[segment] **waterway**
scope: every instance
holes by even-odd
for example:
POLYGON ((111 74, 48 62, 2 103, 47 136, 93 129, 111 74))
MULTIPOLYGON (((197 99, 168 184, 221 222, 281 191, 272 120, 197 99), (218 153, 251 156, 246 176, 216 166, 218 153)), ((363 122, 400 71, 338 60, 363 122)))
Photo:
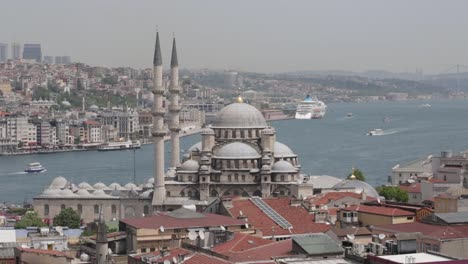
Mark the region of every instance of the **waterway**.
MULTIPOLYGON (((318 120, 288 120, 269 122, 277 130, 277 140, 290 146, 293 151, 299 155, 303 173, 315 175, 330 175, 343 178, 348 174, 353 166, 360 168, 365 174, 369 183, 375 186, 385 183, 394 165, 446 150, 459 151, 468 149, 468 101, 448 100, 444 101, 420 101, 330 104, 325 118, 318 120), (382 136, 366 136, 367 131, 375 128, 383 128, 386 133, 382 136), (428 102, 432 107, 418 107, 428 102), (350 118, 346 117, 347 112, 354 115, 350 118), (382 122, 386 116, 387 122, 382 122)), ((92 151, 0 157, 0 201, 21 202, 38 194, 57 176, 63 176, 77 184, 84 181, 94 184, 99 181, 109 184, 115 182, 123 184, 133 181, 135 160, 135 174, 137 183, 143 183, 153 174, 153 145, 146 145, 138 150, 104 152, 92 151), (27 163, 38 161, 47 168, 46 172, 35 174, 22 173, 27 163)), ((193 135, 182 138, 181 147, 184 151, 200 140, 200 135, 193 135)), ((166 167, 168 163, 170 142, 166 142, 166 167)))

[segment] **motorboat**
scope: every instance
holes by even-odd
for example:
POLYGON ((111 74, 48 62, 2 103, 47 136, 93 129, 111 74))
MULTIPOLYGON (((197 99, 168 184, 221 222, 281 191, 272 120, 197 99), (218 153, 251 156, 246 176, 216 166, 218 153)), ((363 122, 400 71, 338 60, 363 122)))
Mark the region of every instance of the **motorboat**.
POLYGON ((369 136, 379 136, 384 135, 384 133, 383 129, 374 129, 370 130, 367 134, 369 136))
POLYGON ((44 171, 46 171, 45 167, 44 167, 38 162, 32 162, 34 163, 29 163, 28 167, 25 170, 25 172, 30 173, 36 173, 44 171))

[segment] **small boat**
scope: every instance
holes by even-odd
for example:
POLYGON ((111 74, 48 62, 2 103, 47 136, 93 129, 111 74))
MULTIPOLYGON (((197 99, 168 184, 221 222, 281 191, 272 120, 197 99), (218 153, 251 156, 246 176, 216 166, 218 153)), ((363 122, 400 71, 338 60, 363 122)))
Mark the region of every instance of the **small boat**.
POLYGON ((36 173, 41 172, 47 170, 38 162, 33 162, 32 164, 31 162, 25 170, 25 172, 30 173, 36 173))
POLYGON ((141 147, 141 143, 139 141, 133 142, 129 140, 128 141, 120 142, 110 142, 106 144, 101 145, 98 149, 98 151, 107 151, 120 150, 137 149, 141 147))
POLYGON ((427 104, 422 104, 417 107, 424 108, 429 108, 432 106, 430 104, 426 103, 427 104))
POLYGON ((346 117, 349 118, 353 117, 353 114, 352 113, 348 113, 347 112, 346 117))
POLYGON ((366 134, 369 136, 379 136, 384 135, 384 133, 383 129, 373 129, 366 134))

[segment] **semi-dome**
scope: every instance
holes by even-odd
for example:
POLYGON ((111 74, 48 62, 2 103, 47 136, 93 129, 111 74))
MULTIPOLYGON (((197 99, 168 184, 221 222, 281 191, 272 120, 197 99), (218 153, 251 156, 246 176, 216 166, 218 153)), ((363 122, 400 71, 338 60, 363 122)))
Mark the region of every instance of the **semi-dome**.
POLYGON ((206 127, 207 128, 203 128, 201 131, 202 136, 203 134, 208 135, 213 135, 215 134, 213 130, 213 129, 206 127))
POLYGON ((63 188, 67 185, 67 181, 64 177, 60 176, 57 176, 52 182, 49 187, 51 189, 59 189, 63 188))
POLYGON ((132 189, 135 190, 139 188, 133 183, 127 183, 124 187, 125 189, 132 190, 132 189))
POLYGON ((140 194, 139 196, 144 198, 148 198, 153 196, 152 195, 154 191, 155 190, 146 190, 146 191, 140 194))
POLYGON ((100 182, 97 183, 93 185, 94 189, 101 190, 108 189, 108 188, 104 183, 100 182))
POLYGON ((272 169, 273 172, 279 172, 286 173, 297 172, 297 171, 293 165, 289 162, 284 160, 279 160, 273 164, 272 169))
POLYGON ((81 197, 90 197, 91 195, 88 191, 84 189, 79 189, 81 190, 78 190, 75 194, 81 197))
POLYGON ((57 196, 60 192, 62 190, 58 189, 52 189, 48 188, 46 189, 45 189, 41 195, 44 196, 57 196))
POLYGON ((220 147, 214 151, 214 154, 215 158, 229 158, 248 159, 259 158, 261 157, 259 153, 251 146, 245 143, 239 142, 234 142, 227 144, 220 147))
POLYGON ((267 127, 267 124, 261 112, 255 107, 245 103, 233 103, 220 110, 212 126, 214 128, 258 128, 267 127))
POLYGON ((80 189, 90 190, 94 189, 90 184, 86 182, 83 182, 79 184, 78 187, 80 189))
POLYGON ((370 185, 368 183, 358 180, 344 180, 340 182, 333 186, 333 189, 346 188, 354 188, 356 192, 361 193, 363 190, 367 196, 371 197, 378 198, 379 196, 378 192, 370 185))
POLYGON ((203 143, 199 142, 195 144, 188 149, 188 151, 189 153, 194 151, 197 152, 201 151, 202 149, 202 144, 203 143))
POLYGON ((92 195, 96 197, 108 197, 108 195, 102 190, 97 190, 95 191, 94 191, 92 195))
POLYGON ((297 156, 288 146, 280 142, 275 142, 274 145, 274 156, 279 158, 284 157, 293 157, 297 156))
POLYGON ((179 170, 182 171, 190 171, 194 172, 198 171, 199 167, 200 167, 198 162, 194 160, 186 160, 181 166, 179 170))

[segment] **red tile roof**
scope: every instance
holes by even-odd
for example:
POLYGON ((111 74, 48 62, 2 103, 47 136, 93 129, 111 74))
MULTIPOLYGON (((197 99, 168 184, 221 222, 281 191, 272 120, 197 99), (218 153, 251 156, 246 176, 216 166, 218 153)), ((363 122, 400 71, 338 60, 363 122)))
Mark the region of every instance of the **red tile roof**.
POLYGON ((167 229, 188 228, 202 227, 225 226, 236 226, 245 224, 244 221, 221 215, 206 213, 204 213, 205 217, 193 218, 176 218, 165 215, 167 213, 162 213, 158 215, 154 215, 146 217, 132 218, 126 218, 119 221, 136 228, 158 229, 162 226, 167 229))
POLYGON ((231 262, 218 258, 199 253, 196 253, 195 255, 187 259, 180 263, 189 264, 226 264, 231 263, 231 262))
POLYGON ((391 216, 413 216, 416 214, 400 209, 396 208, 392 208, 379 206, 374 206, 361 205, 357 206, 352 206, 340 209, 346 211, 357 211, 362 213, 366 213, 378 215, 391 216))
POLYGON ((264 245, 274 243, 274 241, 270 240, 264 239, 260 237, 242 233, 234 233, 233 239, 224 243, 215 246, 212 250, 218 253, 231 252, 239 252, 247 250, 258 247, 264 245))
POLYGON ((17 247, 15 248, 22 252, 34 253, 44 255, 48 255, 60 257, 73 258, 68 254, 65 252, 58 251, 54 250, 36 249, 17 247))
POLYGON ((310 197, 309 196, 306 200, 309 204, 322 205, 331 203, 331 202, 339 200, 344 198, 349 197, 357 199, 361 199, 362 195, 354 192, 330 192, 328 193, 322 194, 310 197))
MULTIPOLYGON (((150 260, 154 263, 158 263, 163 262, 166 260, 172 260, 174 256, 176 258, 180 255, 184 255, 182 256, 186 257, 193 254, 193 252, 185 249, 179 248, 172 248, 168 253, 170 254, 165 254, 165 256, 161 258, 155 258, 154 260, 150 260)), ((156 252, 144 253, 134 256, 129 256, 132 258, 140 260, 143 256, 149 258, 161 256, 159 251, 154 251, 156 252)))
POLYGON ((292 239, 287 239, 280 241, 271 243, 260 246, 242 251, 236 252, 222 252, 222 254, 229 257, 229 261, 236 262, 246 262, 248 263, 254 261, 269 261, 274 257, 278 257, 291 256, 292 246, 292 239))
POLYGON ((419 183, 414 183, 416 184, 406 185, 400 185, 399 187, 400 189, 405 191, 409 193, 421 193, 421 184, 419 183))
POLYGON ((252 228, 261 230, 264 236, 298 234, 326 232, 329 228, 328 225, 314 222, 314 215, 308 213, 307 210, 300 205, 290 205, 291 198, 283 197, 281 198, 269 198, 263 200, 279 214, 283 216, 287 221, 293 225, 291 231, 282 228, 278 225, 254 204, 249 199, 243 199, 233 200, 232 203, 233 207, 229 209, 231 215, 236 218, 240 216, 240 211, 242 211, 244 217, 247 217, 247 223, 251 224, 252 228))
POLYGON ((388 231, 394 233, 404 233, 419 232, 426 236, 429 236, 441 239, 441 240, 448 239, 464 238, 468 238, 468 225, 458 225, 450 226, 434 225, 417 222, 410 223, 387 225, 383 225, 371 227, 371 231, 375 229, 388 231))

